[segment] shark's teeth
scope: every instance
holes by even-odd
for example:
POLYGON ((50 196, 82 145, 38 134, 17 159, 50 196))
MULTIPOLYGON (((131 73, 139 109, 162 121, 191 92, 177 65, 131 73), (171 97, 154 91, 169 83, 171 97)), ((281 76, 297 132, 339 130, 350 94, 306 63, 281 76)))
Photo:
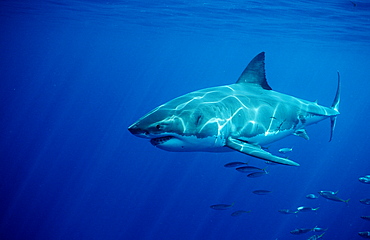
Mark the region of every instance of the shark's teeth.
POLYGON ((172 136, 166 136, 164 137, 154 138, 150 140, 151 144, 155 146, 161 144, 162 144, 173 138, 172 136))

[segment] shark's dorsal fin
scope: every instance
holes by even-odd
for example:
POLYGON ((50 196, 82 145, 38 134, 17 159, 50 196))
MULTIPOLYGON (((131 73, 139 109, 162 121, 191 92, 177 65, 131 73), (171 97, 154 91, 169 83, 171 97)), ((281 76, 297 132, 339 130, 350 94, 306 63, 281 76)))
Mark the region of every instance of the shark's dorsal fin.
POLYGON ((272 89, 268 84, 266 80, 265 71, 265 52, 261 52, 256 56, 252 59, 241 75, 236 83, 246 83, 258 85, 267 90, 272 90, 272 89))

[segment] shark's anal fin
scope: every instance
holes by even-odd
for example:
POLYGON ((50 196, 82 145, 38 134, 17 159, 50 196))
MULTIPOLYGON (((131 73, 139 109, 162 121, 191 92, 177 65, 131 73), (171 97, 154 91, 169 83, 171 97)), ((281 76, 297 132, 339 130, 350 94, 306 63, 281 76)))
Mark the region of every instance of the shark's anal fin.
POLYGON ((293 134, 297 136, 301 137, 307 140, 309 140, 309 137, 305 129, 299 129, 297 130, 293 133, 293 134))
POLYGON ((226 146, 232 149, 245 154, 258 158, 262 159, 281 164, 293 166, 299 166, 299 164, 293 161, 287 159, 272 155, 271 153, 264 151, 261 147, 257 145, 253 145, 231 137, 229 137, 226 142, 226 146))

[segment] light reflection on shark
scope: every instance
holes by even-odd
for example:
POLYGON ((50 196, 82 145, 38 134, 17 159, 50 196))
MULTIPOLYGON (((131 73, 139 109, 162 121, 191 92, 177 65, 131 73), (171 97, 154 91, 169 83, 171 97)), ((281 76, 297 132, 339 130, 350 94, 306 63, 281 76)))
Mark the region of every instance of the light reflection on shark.
POLYGON ((235 150, 254 157, 286 165, 299 166, 299 164, 291 160, 273 155, 261 147, 293 134, 308 139, 305 127, 323 120, 327 118, 331 118, 331 140, 335 125, 336 117, 339 113, 340 91, 340 80, 338 72, 338 86, 335 98, 331 107, 320 106, 315 102, 311 102, 273 91, 266 81, 265 74, 265 53, 261 51, 248 65, 235 84, 203 89, 189 93, 174 99, 154 109, 129 127, 129 131, 136 136, 149 139, 153 145, 163 150, 180 152, 199 151, 215 152, 235 150))

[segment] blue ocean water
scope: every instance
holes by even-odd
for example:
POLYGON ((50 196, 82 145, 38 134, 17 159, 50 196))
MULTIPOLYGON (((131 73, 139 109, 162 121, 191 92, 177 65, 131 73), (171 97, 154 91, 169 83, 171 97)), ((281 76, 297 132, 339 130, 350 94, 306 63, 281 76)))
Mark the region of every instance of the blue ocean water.
POLYGON ((4 1, 0 2, 0 74, 1 78, 0 111, 0 239, 280 239, 307 239, 316 232, 294 235, 289 232, 298 228, 324 227, 328 229, 322 239, 362 239, 357 232, 370 230, 370 222, 359 217, 370 214, 370 206, 360 203, 359 199, 370 198, 370 185, 362 183, 357 178, 370 173, 369 155, 369 123, 370 3, 364 0, 310 1, 175 1, 4 1), (274 90, 312 101, 318 100, 321 105, 330 106, 334 98, 338 71, 342 80, 342 99, 334 139, 329 143, 330 125, 328 120, 306 128, 311 140, 292 136, 272 144, 268 150, 275 153, 282 147, 294 147, 288 158, 301 163, 300 167, 266 165, 263 161, 238 153, 180 153, 163 151, 154 147, 146 140, 134 137, 127 131, 127 127, 154 107, 180 95, 203 88, 234 83, 251 59, 261 51, 266 51, 266 78, 274 90), (222 165, 234 161, 248 161, 252 166, 267 167, 269 175, 253 179, 222 165), (338 196, 350 200, 348 204, 323 199, 306 199, 306 195, 321 190, 339 191, 338 196), (319 207, 317 211, 286 215, 279 213, 279 209, 295 209, 300 206, 319 207), (214 210, 209 206, 221 203, 234 204, 229 210, 214 210), (271 190, 268 195, 260 196, 251 192, 260 189, 271 190), (236 210, 251 211, 239 216, 230 216, 236 210))

